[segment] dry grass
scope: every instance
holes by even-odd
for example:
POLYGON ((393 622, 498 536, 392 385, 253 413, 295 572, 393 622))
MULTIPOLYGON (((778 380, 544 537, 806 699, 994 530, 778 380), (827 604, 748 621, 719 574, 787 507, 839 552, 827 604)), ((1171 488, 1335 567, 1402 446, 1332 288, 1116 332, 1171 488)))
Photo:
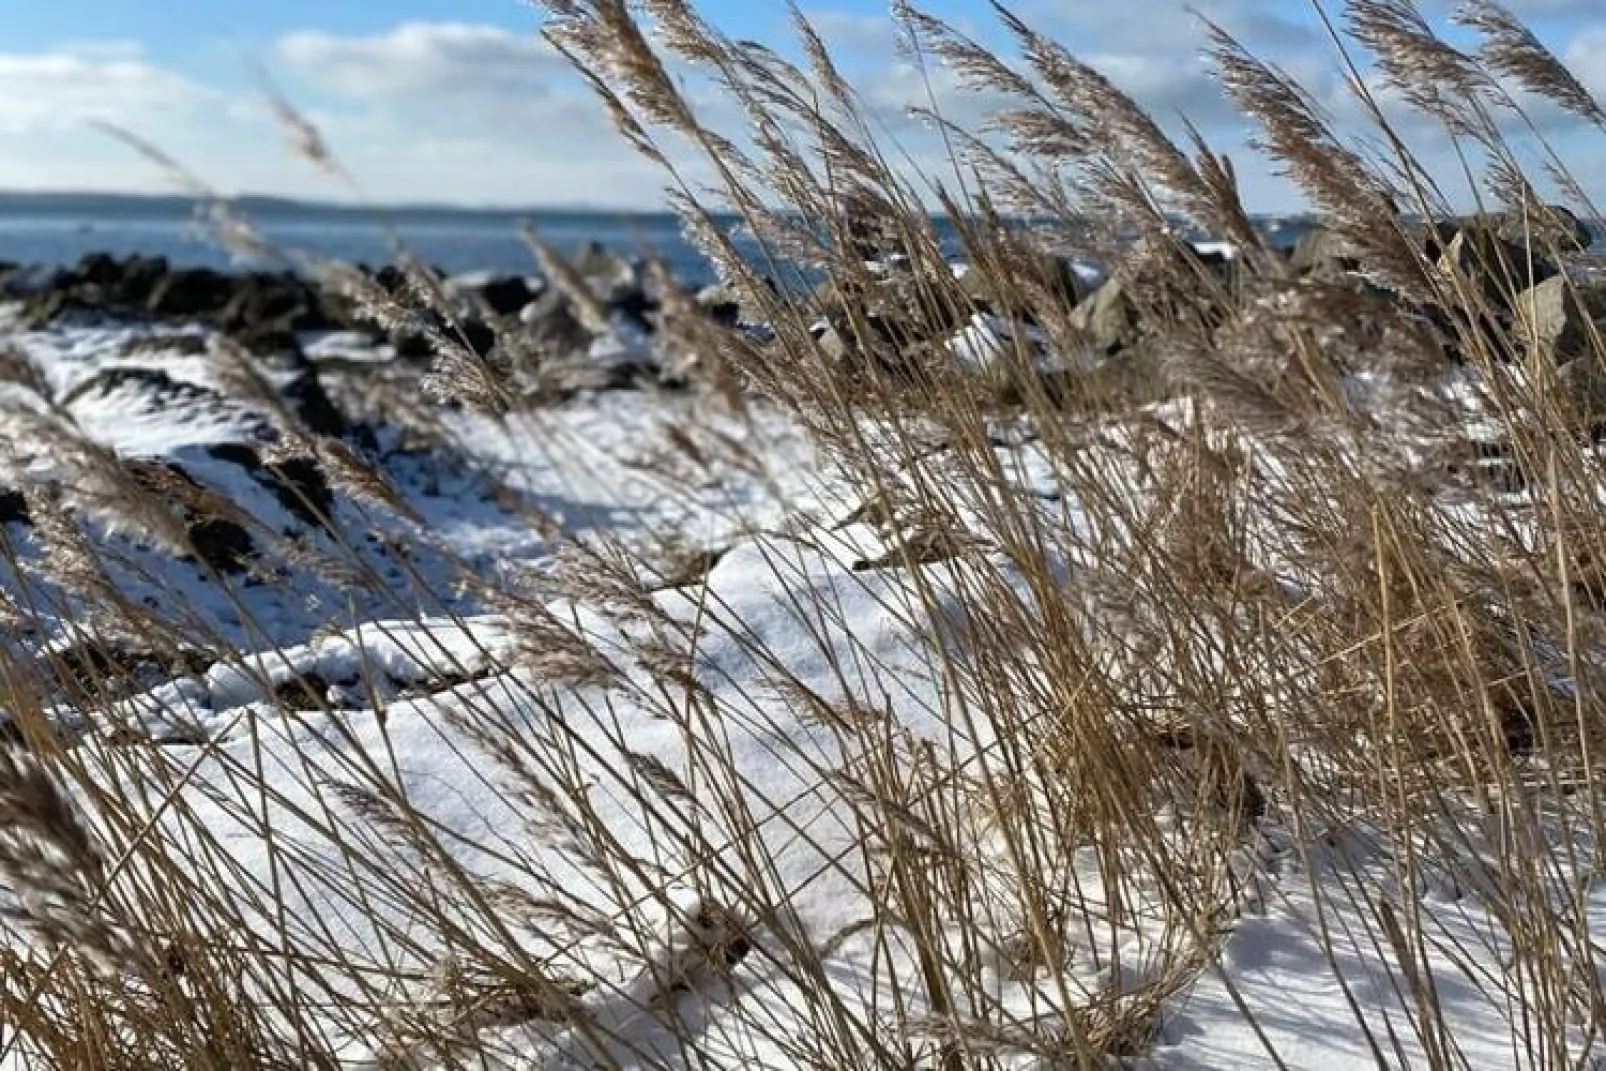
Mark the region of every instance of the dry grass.
MULTIPOLYGON (((1003 13, 1020 62, 989 54, 937 20, 899 5, 912 50, 1012 102, 987 132, 950 131, 974 188, 941 190, 980 290, 953 279, 920 195, 880 153, 852 92, 800 15, 807 70, 717 33, 679 0, 647 0, 652 37, 626 0, 547 0, 549 36, 589 72, 624 135, 679 180, 659 137, 704 151, 724 188, 677 191, 687 229, 773 339, 715 331, 687 301, 666 298, 662 331, 709 398, 737 422, 758 396, 805 424, 889 547, 856 567, 906 579, 888 613, 944 640, 923 649, 928 692, 914 692, 783 552, 771 564, 793 628, 827 665, 828 695, 707 590, 689 618, 654 597, 666 575, 692 593, 717 560, 664 537, 668 566, 590 542, 565 546, 550 576, 453 576, 512 624, 514 644, 458 666, 440 716, 523 826, 466 844, 412 799, 403 757, 274 681, 231 729, 255 745, 168 753, 98 730, 64 741, 46 700, 70 680, 73 707, 103 727, 141 685, 111 658, 13 657, 0 666, 0 691, 21 743, 0 761, 0 874, 9 944, 0 955, 0 1049, 26 1066, 82 1069, 332 1067, 354 1040, 382 1067, 492 1067, 496 1044, 561 1035, 597 1066, 696 1064, 710 1042, 675 993, 712 994, 757 963, 796 1019, 744 1025, 798 1067, 990 1067, 1022 1053, 1080 1068, 1139 1058, 1279 866, 1363 907, 1364 933, 1328 934, 1324 955, 1355 947, 1398 963, 1414 1035, 1434 1068, 1465 1064, 1440 1006, 1417 889, 1458 889, 1506 928, 1505 977, 1470 979, 1513 1005, 1513 1050, 1524 1067, 1586 1067, 1605 1027, 1583 897, 1603 864, 1599 470, 1576 412, 1516 315, 1532 260, 1566 260, 1569 235, 1542 211, 1505 134, 1509 81, 1604 126, 1599 103, 1499 7, 1469 4, 1478 54, 1441 42, 1408 2, 1354 0, 1334 43, 1370 52, 1393 87, 1486 162, 1481 192, 1529 224, 1517 242, 1442 260, 1406 215, 1442 219, 1446 198, 1359 82, 1385 161, 1351 148, 1299 88, 1216 28, 1207 32, 1226 89, 1368 277, 1303 277, 1252 226, 1229 163, 1191 130, 1183 146, 1069 50, 1003 13), (873 913, 827 937, 806 929, 729 733, 813 725, 830 755, 780 742, 775 760, 831 786, 856 845, 839 870, 873 913), (1087 326, 1035 243, 1053 237, 1110 252, 1147 336, 1094 370, 1043 370, 1021 330, 985 374, 956 366, 943 344, 988 294, 1063 354, 1087 349, 1087 326), (1470 393, 1528 478, 1525 495, 1499 496, 1460 464, 1470 393), (776 258, 825 272, 824 300, 773 291, 710 217, 736 212, 776 258), (705 128, 666 70, 670 55, 708 69, 752 124, 742 137, 705 128), (683 769, 618 738, 616 706, 634 704, 683 734, 683 769), (1230 272, 1210 269, 1175 237, 1177 218, 1240 245, 1230 272), (856 941, 880 963, 872 993, 849 992, 832 976, 835 952, 856 941), (998 441, 1025 428, 1052 477, 1025 493, 998 441), (698 660, 712 633, 740 637, 748 677, 724 680, 698 660), (625 840, 601 799, 612 791, 638 806, 652 851, 625 840), (251 830, 263 855, 249 871, 218 832, 251 830), (855 248, 869 233, 905 267, 877 273, 855 248), (1003 231, 1002 212, 1050 217, 1040 235, 1003 231), (1386 847, 1351 866, 1332 847, 1354 839, 1386 847), (1001 1002, 998 979, 1031 984, 1032 1002, 1001 1002), (563 851, 569 870, 557 874, 530 846, 563 851), (575 604, 617 629, 580 628, 575 604), (313 746, 311 724, 346 746, 313 746), (630 972, 587 972, 600 956, 630 972)), ((265 675, 203 619, 165 616, 125 596, 82 526, 92 517, 185 545, 171 486, 139 480, 60 414, 29 414, 30 429, 68 466, 67 495, 29 498, 63 607, 8 605, 11 632, 66 617, 96 644, 132 636, 171 665, 195 650, 265 675)), ((438 309, 436 392, 494 417, 519 407, 504 373, 464 344, 439 279, 408 259, 408 294, 389 294, 349 269, 303 262, 381 322, 419 326, 418 307, 438 309)), ((281 431, 363 509, 401 514, 421 546, 436 542, 378 470, 277 410, 281 431)), ((378 577, 353 547, 301 548, 292 560, 393 599, 400 617, 440 614, 439 576, 378 577)), ((677 434, 655 466, 667 485, 719 463, 761 471, 764 459, 697 428, 677 434)), ((593 330, 607 315, 581 274, 531 232, 533 254, 593 330)), ((245 356, 214 355, 239 396, 272 399, 245 356)), ((1355 1002, 1356 1022, 1382 1065, 1397 1062, 1395 1044, 1355 1002)), ((339 173, 317 132, 295 121, 296 142, 339 173)), ((228 503, 194 499, 187 511, 231 517, 228 503)), ((1582 360, 1606 360, 1593 327, 1582 360)), ((1558 158, 1541 164, 1576 194, 1558 158)))

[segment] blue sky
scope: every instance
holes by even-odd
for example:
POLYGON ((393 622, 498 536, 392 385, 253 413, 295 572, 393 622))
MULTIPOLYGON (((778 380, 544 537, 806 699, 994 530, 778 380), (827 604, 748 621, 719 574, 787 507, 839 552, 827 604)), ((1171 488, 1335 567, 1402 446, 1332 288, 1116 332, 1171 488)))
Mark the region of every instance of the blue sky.
MULTIPOLYGON (((349 197, 285 152, 252 80, 251 63, 264 66, 292 101, 315 119, 370 199, 520 204, 644 205, 657 199, 658 176, 614 139, 594 102, 535 35, 541 16, 520 0, 138 0, 50 0, 0 4, 0 188, 159 190, 169 185, 161 172, 89 127, 89 120, 106 119, 140 133, 221 189, 319 197, 349 197)), ((1234 159, 1255 208, 1297 208, 1293 193, 1242 149, 1245 124, 1217 92, 1197 55, 1199 36, 1185 0, 1016 0, 1012 8, 1089 59, 1163 119, 1186 110, 1234 159)), ((923 168, 941 166, 933 139, 899 118, 905 105, 924 101, 925 84, 894 55, 887 0, 809 0, 804 4, 903 150, 923 168)), ((1347 109, 1336 67, 1304 0, 1191 0, 1191 5, 1306 81, 1342 117, 1347 109)), ((1508 0, 1597 93, 1606 97, 1606 0, 1508 0)), ((788 38, 786 6, 778 0, 704 0, 700 9, 727 32, 783 47, 788 38)), ((1551 115, 1546 126, 1584 177, 1606 175, 1606 134, 1571 127, 1551 115)), ((928 0, 924 7, 990 36, 995 23, 985 0, 928 0)), ((967 125, 985 118, 991 103, 938 81, 939 105, 967 125)), ((1421 0, 1430 17, 1441 19, 1452 0, 1421 0)))

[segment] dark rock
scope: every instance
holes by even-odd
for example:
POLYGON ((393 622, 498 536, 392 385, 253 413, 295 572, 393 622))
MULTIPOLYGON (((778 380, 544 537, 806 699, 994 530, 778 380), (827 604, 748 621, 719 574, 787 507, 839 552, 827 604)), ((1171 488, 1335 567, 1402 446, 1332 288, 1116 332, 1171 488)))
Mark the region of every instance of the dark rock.
POLYGON ((170 264, 165 257, 136 256, 125 261, 121 268, 121 275, 114 291, 115 300, 121 306, 132 308, 146 307, 155 289, 170 271, 170 264))
POLYGON ((293 413, 306 429, 318 435, 341 438, 349 431, 349 424, 344 414, 332 400, 325 389, 317 369, 309 365, 282 387, 280 393, 293 413))
POLYGON ((1431 260, 1443 255, 1456 234, 1467 231, 1478 231, 1520 247, 1534 246, 1536 251, 1554 246, 1564 253, 1589 248, 1593 240, 1592 234, 1572 211, 1561 205, 1545 205, 1530 213, 1504 211, 1459 217, 1435 222, 1425 234, 1426 249, 1431 260))
POLYGON ((406 273, 400 268, 392 263, 383 266, 373 273, 373 280, 384 292, 394 297, 403 292, 408 286, 406 273))
POLYGON ((536 297, 523 276, 493 277, 477 290, 478 295, 493 314, 500 316, 515 316, 536 297))
POLYGON ((105 252, 93 252, 84 255, 73 270, 73 276, 77 282, 90 284, 109 289, 121 281, 124 267, 117 259, 105 252))
POLYGON ((288 710, 301 711, 321 710, 329 705, 328 696, 331 684, 316 672, 306 672, 279 683, 273 693, 277 703, 288 710))
POLYGON ((614 290, 608 299, 608 309, 611 318, 622 319, 644 333, 653 333, 656 329, 653 315, 660 307, 658 301, 651 297, 641 286, 624 286, 614 290))
POLYGON ((42 326, 67 313, 144 315, 150 312, 148 304, 155 290, 170 274, 168 262, 162 257, 132 257, 122 262, 106 253, 87 253, 72 269, 58 271, 49 277, 36 279, 23 287, 26 304, 26 321, 33 326, 42 326))
POLYGON ((278 372, 300 371, 312 367, 296 333, 284 328, 257 326, 229 333, 230 337, 253 357, 262 367, 278 372))
POLYGON ((1195 262, 1223 281, 1232 281, 1239 258, 1233 253, 1217 245, 1202 247, 1190 244, 1179 248, 1179 256, 1184 259, 1190 258, 1195 262))
POLYGON ((163 370, 132 366, 103 368, 62 396, 58 401, 63 407, 90 395, 103 398, 124 390, 143 395, 145 402, 144 411, 152 413, 187 407, 209 407, 224 408, 231 404, 223 395, 213 389, 175 380, 163 370))
POLYGON ((270 488, 284 507, 308 525, 328 528, 333 513, 334 496, 323 471, 314 458, 302 455, 268 462, 262 467, 270 488))
POLYGON ((208 341, 205 335, 193 333, 154 333, 141 335, 128 340, 118 349, 121 355, 127 357, 158 355, 200 356, 208 353, 208 341))
POLYGON ((31 513, 26 498, 21 492, 7 488, 0 487, 0 525, 12 523, 31 523, 31 513))
POLYGON ((192 489, 199 498, 203 486, 176 461, 134 458, 126 458, 123 466, 131 481, 144 492, 171 500, 178 499, 175 505, 185 522, 185 535, 192 557, 222 573, 239 573, 247 571, 256 554, 254 540, 242 525, 228 518, 206 512, 187 492, 192 489))
POLYGON ((1450 244, 1460 232, 1464 221, 1457 219, 1435 220, 1423 229, 1419 238, 1426 259, 1433 263, 1439 262, 1450 244))
POLYGON ((216 443, 205 447, 206 453, 215 459, 235 464, 252 472, 259 470, 262 464, 260 454, 256 447, 246 443, 216 443))
POLYGON ((290 273, 253 273, 237 277, 232 295, 219 315, 219 326, 228 331, 273 330, 304 331, 329 329, 334 325, 326 315, 318 294, 310 283, 290 273))
POLYGON ((53 682, 78 703, 121 699, 140 690, 139 670, 154 661, 150 654, 112 645, 93 639, 84 639, 67 647, 41 653, 35 660, 35 665, 44 681, 53 682))
POLYGON ((264 462, 256 447, 243 443, 225 443, 208 446, 207 451, 212 457, 240 466, 271 491, 285 510, 310 527, 328 527, 333 513, 334 495, 323 472, 313 457, 300 455, 264 462))
POLYGON ((696 305, 719 326, 736 327, 741 320, 741 307, 739 299, 731 288, 723 284, 712 284, 697 292, 694 299, 696 305))
POLYGON ((458 325, 459 329, 452 332, 452 336, 461 342, 465 342, 477 356, 482 357, 489 355, 496 345, 497 338, 495 330, 481 319, 471 318, 458 325))
MULTIPOLYGON (((425 314, 426 321, 447 338, 467 347, 478 356, 485 357, 495 348, 497 339, 495 329, 481 319, 469 318, 460 321, 455 325, 449 325, 432 312, 425 314)), ((436 355, 434 346, 427 333, 421 330, 402 329, 392 333, 390 341, 399 359, 421 363, 433 360, 436 355)))
POLYGON ((235 283, 229 276, 204 268, 172 270, 158 282, 145 302, 146 311, 155 315, 174 318, 209 319, 223 312, 232 300, 235 292, 235 283))
POLYGON ((547 355, 567 356, 585 349, 591 343, 591 334, 581 323, 567 298, 555 288, 548 287, 520 312, 519 317, 524 326, 526 339, 532 347, 547 355))
POLYGON ((402 698, 415 698, 439 695, 451 690, 487 680, 503 671, 493 663, 474 670, 451 671, 436 677, 410 683, 400 694, 402 698))
POLYGON ((186 534, 192 550, 197 559, 222 573, 237 574, 248 570, 256 554, 255 544, 248 532, 238 522, 218 517, 207 517, 192 521, 187 525, 186 534))
POLYGON ((399 360, 422 363, 433 360, 435 354, 434 347, 429 338, 424 332, 412 330, 397 330, 390 335, 389 342, 394 349, 399 360))

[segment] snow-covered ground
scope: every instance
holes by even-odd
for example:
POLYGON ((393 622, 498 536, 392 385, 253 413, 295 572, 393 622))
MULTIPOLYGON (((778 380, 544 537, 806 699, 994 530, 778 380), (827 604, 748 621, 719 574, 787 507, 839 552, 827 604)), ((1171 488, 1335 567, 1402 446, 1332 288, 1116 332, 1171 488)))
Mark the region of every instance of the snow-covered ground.
MULTIPOLYGON (((327 526, 298 517, 230 445, 272 450, 264 415, 226 396, 212 358, 139 327, 59 327, 12 336, 78 434, 123 456, 170 464, 247 512, 256 542, 252 570, 229 576, 150 544, 125 525, 104 537, 117 587, 178 628, 193 622, 201 658, 186 670, 161 672, 90 719, 67 694, 51 698, 64 731, 132 731, 173 780, 147 816, 176 845, 197 822, 226 857, 235 909, 260 937, 379 976, 420 979, 396 1004, 425 1007, 451 946, 410 912, 433 882, 448 892, 438 910, 468 934, 508 942, 553 978, 590 981, 571 1023, 490 1023, 476 1037, 496 1067, 666 1066, 781 1069, 818 1066, 823 1053, 858 1052, 864 1066, 936 1066, 934 1037, 899 1025, 933 1018, 913 937, 896 926, 870 925, 886 897, 872 845, 887 836, 859 822, 872 756, 832 718, 870 719, 916 783, 923 748, 939 747, 961 768, 996 745, 984 724, 956 717, 972 629, 965 593, 982 573, 1032 601, 1033 586, 986 540, 909 566, 849 488, 784 416, 758 404, 741 420, 692 393, 617 391, 589 395, 507 422, 448 412, 435 434, 381 421, 365 450, 396 496, 389 508, 334 487, 327 526), (614 544, 656 565, 645 602, 616 589, 602 563, 614 544), (446 858, 432 858, 385 813, 414 815, 446 858), (476 575, 532 594, 497 606, 478 598, 476 575), (596 560, 556 550, 554 529, 595 549, 596 560), (485 902, 451 898, 460 883, 487 892, 485 902), (494 931, 489 892, 509 908, 494 931), (725 949, 722 968, 710 972, 707 945, 725 949)), ((1395 881, 1397 845, 1350 830, 1296 851, 1287 830, 1259 829, 1238 861, 1245 890, 1211 926, 1209 958, 1171 998, 1133 1065, 1162 1068, 1429 1067, 1431 1052, 1470 1069, 1536 1066, 1522 1043, 1524 1005, 1505 921, 1431 875, 1410 889, 1395 881), (1378 919, 1389 912, 1416 918, 1448 1037, 1418 1038, 1412 1028, 1420 995, 1378 919), (1359 872, 1390 893, 1387 906, 1350 895, 1359 872)), ((977 949, 973 994, 986 994, 993 1019, 1045 1037, 1071 1002, 1154 983, 1174 932, 1129 920, 1088 933, 1057 971, 1020 971, 977 949)), ((7 527, 22 572, 0 572, 9 592, 42 598, 51 635, 9 636, 14 647, 69 646, 95 623, 93 608, 50 583, 52 549, 20 522, 7 527)), ((1052 454, 1030 438, 995 445, 1004 492, 1049 525, 1088 524, 1052 454)), ((14 441, 3 470, 74 475, 50 441, 14 441)), ((979 317, 954 344, 961 359, 982 362, 1006 343, 997 324, 979 317)), ((335 337, 310 347, 312 359, 383 366, 386 356, 335 337)), ((1088 434, 1091 464, 1133 467, 1118 427, 1088 434)), ((978 882, 984 912, 1009 913, 1011 870, 1001 862, 978 882)), ((1097 851, 1076 855, 1074 883, 1092 906, 1106 898, 1097 851)), ((1606 923, 1606 891, 1582 873, 1579 907, 1593 927, 1606 923)), ((367 1040, 340 1043, 351 1067, 382 1066, 367 1040)), ((957 502, 958 531, 982 532, 984 503, 957 502)), ((1001 1038, 990 1049, 1002 1066, 1043 1066, 1001 1038)), ((971 847, 983 859, 998 833, 978 820, 971 847)), ((1583 985, 1598 985, 1592 950, 1575 964, 1583 985)))

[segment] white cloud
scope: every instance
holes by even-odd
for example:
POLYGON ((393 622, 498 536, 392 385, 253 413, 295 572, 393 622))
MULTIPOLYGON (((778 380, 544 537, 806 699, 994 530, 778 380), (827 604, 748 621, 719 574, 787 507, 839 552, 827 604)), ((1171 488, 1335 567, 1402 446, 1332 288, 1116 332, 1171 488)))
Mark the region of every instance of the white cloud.
POLYGON ((1521 17, 1571 16, 1594 16, 1599 15, 1601 8, 1598 0, 1505 0, 1505 6, 1521 17))
POLYGON ((1278 52, 1318 45, 1323 39, 1309 21, 1287 16, 1304 14, 1307 5, 1286 0, 1140 0, 1123 3, 1112 0, 1085 0, 1079 4, 1062 0, 1033 0, 1023 11, 1030 24, 1077 49, 1177 54, 1196 52, 1204 39, 1202 17, 1221 27, 1252 47, 1278 52))
POLYGON ((457 23, 410 22, 377 36, 343 37, 317 32, 294 33, 279 40, 276 51, 279 60, 310 83, 348 96, 386 101, 399 97, 491 98, 526 93, 545 96, 549 91, 549 79, 566 71, 566 63, 545 41, 531 34, 525 36, 497 27, 457 23))
POLYGON ((1561 59, 1602 105, 1606 107, 1606 22, 1602 22, 1582 31, 1570 41, 1562 52, 1561 59))
POLYGON ((17 134, 77 127, 90 120, 124 122, 157 114, 177 119, 209 102, 215 94, 200 85, 176 73, 154 66, 122 44, 109 56, 81 48, 34 54, 0 54, 0 133, 17 134))

